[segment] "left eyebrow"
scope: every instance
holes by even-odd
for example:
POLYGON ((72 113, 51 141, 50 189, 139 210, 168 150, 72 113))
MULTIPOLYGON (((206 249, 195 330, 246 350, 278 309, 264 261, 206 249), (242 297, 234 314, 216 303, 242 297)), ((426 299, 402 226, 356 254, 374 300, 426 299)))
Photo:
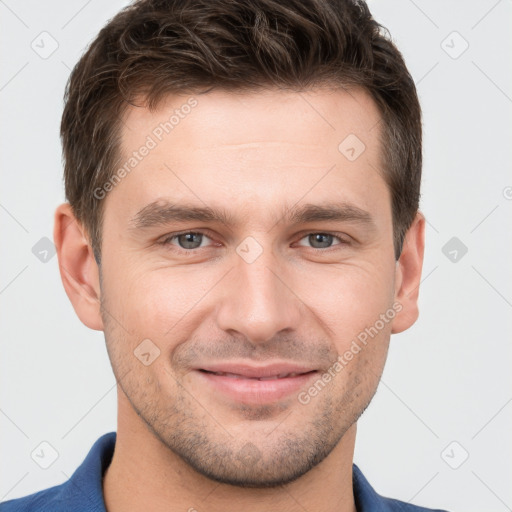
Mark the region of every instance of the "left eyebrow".
MULTIPOLYGON (((230 227, 236 225, 237 217, 223 209, 216 209, 190 204, 175 204, 160 200, 151 203, 141 209, 130 221, 131 229, 136 230, 142 230, 147 228, 167 225, 174 222, 185 222, 189 221, 206 222, 218 222, 230 227)), ((358 223, 372 229, 376 228, 376 224, 370 213, 354 205, 342 202, 344 203, 306 204, 299 207, 283 208, 283 213, 273 226, 287 222, 293 225, 329 221, 358 223)))
POLYGON ((354 222, 364 224, 370 227, 377 227, 370 213, 354 205, 347 203, 328 203, 323 205, 306 204, 300 207, 291 208, 288 212, 285 213, 279 223, 283 223, 283 219, 293 224, 298 224, 323 221, 335 221, 354 222))

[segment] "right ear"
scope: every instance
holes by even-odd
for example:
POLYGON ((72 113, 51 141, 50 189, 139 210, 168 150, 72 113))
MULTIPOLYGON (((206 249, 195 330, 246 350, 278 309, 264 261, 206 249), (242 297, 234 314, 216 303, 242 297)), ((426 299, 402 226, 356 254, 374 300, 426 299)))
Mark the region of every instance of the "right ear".
POLYGON ((95 330, 104 330, 103 321, 101 315, 100 298, 99 270, 91 247, 87 239, 84 235, 84 229, 75 217, 69 203, 63 203, 56 208, 54 219, 54 241, 58 257, 60 275, 67 295, 71 302, 76 313, 82 322, 88 327, 95 330))

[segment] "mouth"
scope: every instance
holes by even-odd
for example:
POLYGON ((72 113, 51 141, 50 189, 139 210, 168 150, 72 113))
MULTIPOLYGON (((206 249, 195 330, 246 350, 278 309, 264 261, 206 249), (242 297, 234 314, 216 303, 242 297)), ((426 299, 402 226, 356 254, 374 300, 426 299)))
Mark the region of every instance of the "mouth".
POLYGON ((284 373, 268 376, 252 377, 244 375, 234 373, 224 372, 214 372, 206 370, 200 369, 199 371, 219 376, 224 376, 229 378, 240 379, 249 379, 262 381, 296 377, 302 375, 313 372, 313 370, 309 372, 297 373, 299 372, 284 373))
POLYGON ((259 405, 273 403, 286 398, 295 393, 296 394, 314 378, 319 372, 310 368, 292 367, 288 365, 274 365, 263 367, 255 367, 239 365, 220 368, 219 367, 199 368, 194 372, 209 389, 216 394, 220 393, 225 399, 245 404, 259 405))

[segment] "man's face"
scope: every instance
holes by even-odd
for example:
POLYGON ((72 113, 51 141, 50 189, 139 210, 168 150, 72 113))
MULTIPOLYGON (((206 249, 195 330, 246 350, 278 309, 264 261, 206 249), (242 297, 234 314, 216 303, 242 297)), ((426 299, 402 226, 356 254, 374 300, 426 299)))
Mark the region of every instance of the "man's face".
POLYGON ((129 108, 122 132, 122 166, 137 152, 128 174, 105 198, 101 275, 102 317, 109 356, 121 388, 120 407, 132 408, 162 443, 204 475, 218 481, 245 486, 275 486, 299 477, 328 456, 372 399, 383 368, 393 321, 376 322, 392 309, 396 291, 390 192, 382 177, 379 114, 374 102, 363 91, 316 91, 312 93, 286 93, 277 91, 239 94, 217 91, 194 97, 198 105, 183 108, 190 96, 172 96, 153 113, 143 108, 129 108), (157 210, 164 207, 205 208, 226 214, 224 219, 162 216, 157 210), (292 216, 308 206, 311 214, 323 207, 340 209, 338 218, 292 216), (374 330, 350 361, 344 355, 361 333, 373 326, 374 330), (332 378, 310 391, 327 371, 332 378), (253 376, 278 374, 279 379, 259 380, 253 376), (175 114, 171 129, 161 127, 175 114), (302 375, 283 377, 290 372, 302 375))

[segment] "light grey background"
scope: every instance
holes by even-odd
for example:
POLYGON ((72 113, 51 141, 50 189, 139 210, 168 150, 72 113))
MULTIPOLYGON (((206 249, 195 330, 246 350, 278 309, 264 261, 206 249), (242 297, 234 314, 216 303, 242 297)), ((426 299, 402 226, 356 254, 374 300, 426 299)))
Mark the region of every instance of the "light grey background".
MULTIPOLYGON (((424 115, 424 171, 422 209, 428 220, 426 257, 420 296, 421 317, 413 329, 392 338, 388 362, 376 396, 359 423, 355 460, 378 492, 406 501, 463 512, 498 512, 512 510, 512 347, 511 231, 512 207, 512 77, 510 59, 512 44, 512 0, 459 1, 389 0, 368 2, 377 20, 387 26, 402 53, 416 82, 424 115)), ((89 330, 78 320, 61 284, 56 256, 45 254, 44 236, 52 240, 54 210, 64 200, 59 129, 64 87, 70 71, 89 42, 126 1, 24 1, 0 0, 1 73, 0 78, 1 152, 0 220, 2 228, 0 279, 0 393, 0 501, 15 498, 65 481, 82 461, 95 440, 102 434, 116 429, 115 381, 109 364, 102 333, 89 330), (47 470, 37 465, 51 462, 52 450, 41 442, 50 443, 59 456, 47 470)))

